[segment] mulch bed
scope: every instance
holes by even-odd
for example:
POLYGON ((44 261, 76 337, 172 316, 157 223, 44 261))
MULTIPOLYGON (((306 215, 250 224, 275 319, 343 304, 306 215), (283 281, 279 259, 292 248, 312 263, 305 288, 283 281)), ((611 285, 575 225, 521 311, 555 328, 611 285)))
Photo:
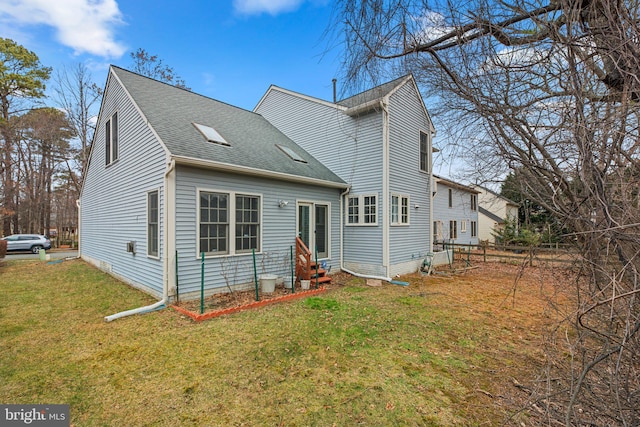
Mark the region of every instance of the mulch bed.
POLYGON ((331 276, 332 280, 331 283, 321 285, 316 289, 315 284, 312 280, 310 290, 303 290, 300 286, 300 284, 296 284, 295 293, 281 285, 277 285, 273 293, 263 293, 260 289, 259 294, 259 300, 256 301, 255 290, 238 291, 217 293, 205 298, 203 314, 200 313, 200 299, 185 301, 181 302, 172 306, 172 308, 196 321, 200 321, 249 309, 261 307, 270 304, 316 295, 330 289, 345 284, 352 276, 345 273, 338 273, 331 276))

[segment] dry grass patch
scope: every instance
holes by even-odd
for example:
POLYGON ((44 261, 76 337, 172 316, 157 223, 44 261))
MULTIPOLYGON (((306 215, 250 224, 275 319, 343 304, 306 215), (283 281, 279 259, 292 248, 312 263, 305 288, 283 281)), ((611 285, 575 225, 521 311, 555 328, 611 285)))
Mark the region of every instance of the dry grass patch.
POLYGON ((105 324, 104 315, 151 303, 151 299, 78 260, 54 265, 17 261, 0 267, 4 297, 0 300, 0 338, 4 350, 0 356, 0 401, 8 403, 70 403, 73 425, 404 425, 497 425, 514 413, 512 378, 525 384, 533 366, 541 364, 540 335, 550 320, 544 306, 548 298, 559 299, 555 288, 540 280, 538 270, 526 271, 513 299, 514 268, 501 264, 488 264, 458 277, 422 277, 416 274, 402 279, 412 283, 407 287, 386 284, 378 289, 365 286, 364 280, 350 278, 323 295, 232 315, 196 324, 169 309, 105 324))

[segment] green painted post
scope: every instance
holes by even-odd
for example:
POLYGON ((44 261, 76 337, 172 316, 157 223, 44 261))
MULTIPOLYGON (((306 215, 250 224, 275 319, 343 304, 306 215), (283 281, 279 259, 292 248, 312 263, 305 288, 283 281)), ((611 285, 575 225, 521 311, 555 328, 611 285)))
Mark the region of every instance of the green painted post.
POLYGON ((204 314, 204 274, 205 266, 204 262, 205 256, 203 251, 201 254, 201 295, 200 310, 200 314, 204 314))
POLYGON ((293 250, 293 246, 290 246, 290 263, 291 277, 292 293, 295 293, 295 280, 294 273, 295 275, 294 269, 293 250))
POLYGON ((255 249, 252 249, 253 263, 254 275, 255 293, 255 297, 256 301, 259 301, 259 291, 258 286, 257 271, 256 262, 255 249))

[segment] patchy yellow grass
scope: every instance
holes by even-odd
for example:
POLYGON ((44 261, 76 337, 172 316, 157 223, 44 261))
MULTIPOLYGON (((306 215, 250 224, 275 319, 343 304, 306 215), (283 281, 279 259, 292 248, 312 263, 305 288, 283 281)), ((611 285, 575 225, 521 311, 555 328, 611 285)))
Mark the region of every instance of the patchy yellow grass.
POLYGON ((248 311, 196 324, 169 309, 104 323, 103 316, 153 302, 151 298, 76 260, 53 265, 30 262, 12 262, 0 267, 0 345, 0 401, 4 403, 69 403, 73 425, 212 425, 404 425, 494 425, 502 423, 518 409, 511 406, 512 381, 525 382, 542 359, 540 332, 553 320, 545 309, 548 299, 562 301, 549 274, 543 282, 540 270, 529 270, 514 289, 515 268, 502 264, 486 264, 463 275, 424 277, 417 274, 401 278, 411 283, 406 287, 388 284, 375 288, 366 286, 363 279, 350 279, 321 296, 248 311))

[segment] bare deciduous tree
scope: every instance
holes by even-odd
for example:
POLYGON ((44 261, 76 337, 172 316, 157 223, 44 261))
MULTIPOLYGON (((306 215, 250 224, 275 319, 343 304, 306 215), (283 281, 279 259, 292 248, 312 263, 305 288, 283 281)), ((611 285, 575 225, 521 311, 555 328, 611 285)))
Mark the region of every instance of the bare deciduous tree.
MULTIPOLYGON (((94 83, 90 72, 84 64, 78 63, 73 69, 64 68, 56 72, 54 79, 56 84, 54 101, 60 108, 64 110, 80 144, 77 161, 77 169, 83 172, 87 163, 91 141, 95 130, 95 120, 97 113, 95 106, 100 101, 103 89, 94 83)), ((74 182, 77 193, 80 189, 82 178, 81 174, 79 182, 75 182, 75 174, 68 175, 74 182)))
POLYGON ((542 424, 640 425, 640 253, 640 131, 640 50, 639 2, 628 0, 545 1, 491 0, 453 3, 401 0, 342 0, 338 11, 345 30, 346 74, 351 81, 370 81, 411 71, 438 105, 440 124, 466 151, 476 155, 472 160, 478 171, 492 171, 495 179, 510 169, 518 169, 523 193, 562 221, 562 226, 571 231, 582 256, 581 279, 576 281, 576 307, 562 329, 567 335, 550 336, 548 382, 538 396, 546 409, 542 424))
POLYGON ((142 48, 138 48, 135 52, 131 52, 130 56, 133 62, 130 71, 162 81, 183 89, 190 90, 190 88, 186 86, 186 82, 179 76, 175 72, 173 68, 167 65, 156 55, 152 55, 142 48))

